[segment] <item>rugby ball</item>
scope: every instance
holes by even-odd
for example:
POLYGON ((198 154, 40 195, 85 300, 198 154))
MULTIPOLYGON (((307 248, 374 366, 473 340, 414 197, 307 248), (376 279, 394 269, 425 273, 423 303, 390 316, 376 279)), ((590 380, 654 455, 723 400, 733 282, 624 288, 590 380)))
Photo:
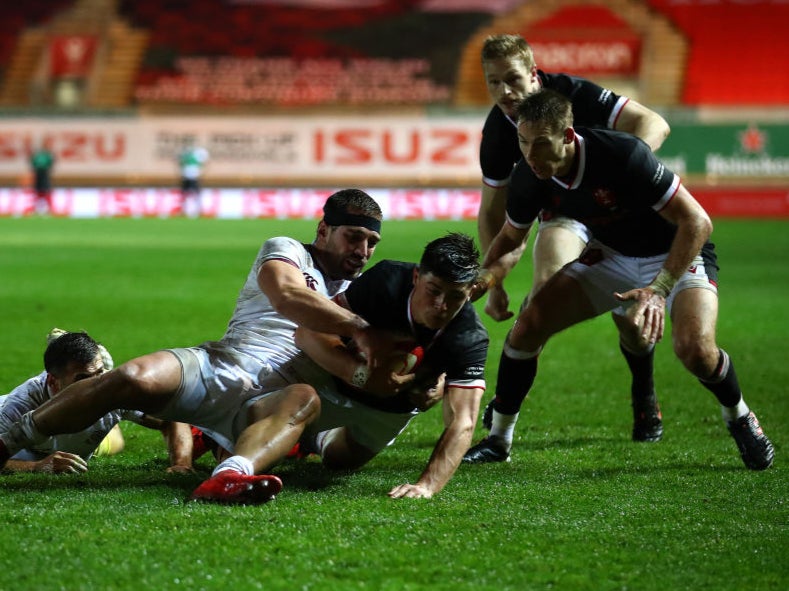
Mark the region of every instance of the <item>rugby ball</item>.
POLYGON ((418 345, 414 346, 411 344, 401 344, 396 346, 396 350, 392 357, 389 368, 391 372, 401 375, 406 375, 414 372, 421 363, 424 355, 423 348, 418 345))

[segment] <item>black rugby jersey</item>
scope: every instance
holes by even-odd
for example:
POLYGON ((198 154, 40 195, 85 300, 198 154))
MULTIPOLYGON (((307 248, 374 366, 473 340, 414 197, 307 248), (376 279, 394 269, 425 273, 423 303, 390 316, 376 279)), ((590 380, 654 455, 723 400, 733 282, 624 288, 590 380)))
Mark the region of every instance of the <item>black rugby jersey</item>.
MULTIPOLYGON (((483 380, 489 337, 473 306, 468 301, 442 331, 435 331, 411 322, 409 312, 409 299, 413 286, 413 275, 417 264, 385 260, 372 267, 351 283, 345 294, 350 309, 375 327, 402 335, 404 339, 422 346, 424 353, 423 360, 416 370, 416 377, 411 388, 427 388, 433 386, 440 375, 446 371, 446 386, 457 386, 483 380)), ((393 412, 410 412, 414 407, 405 391, 390 399, 376 399, 361 393, 338 379, 341 391, 352 398, 360 400, 371 406, 393 412)))
POLYGON ((646 143, 632 135, 608 130, 576 128, 576 168, 571 180, 539 180, 524 161, 519 162, 513 173, 507 200, 507 218, 515 227, 523 227, 533 221, 541 209, 548 208, 557 213, 580 221, 590 229, 595 239, 627 256, 645 257, 668 253, 677 228, 657 213, 673 198, 679 186, 679 178, 659 161, 646 143))
MULTIPOLYGON (((575 124, 584 127, 613 128, 617 117, 628 100, 585 79, 561 74, 547 74, 538 70, 538 75, 543 87, 556 91, 570 99, 575 124)), ((503 186, 512 172, 514 164, 522 158, 518 142, 516 124, 504 114, 495 104, 489 113, 483 128, 480 150, 480 164, 484 178, 503 186)))

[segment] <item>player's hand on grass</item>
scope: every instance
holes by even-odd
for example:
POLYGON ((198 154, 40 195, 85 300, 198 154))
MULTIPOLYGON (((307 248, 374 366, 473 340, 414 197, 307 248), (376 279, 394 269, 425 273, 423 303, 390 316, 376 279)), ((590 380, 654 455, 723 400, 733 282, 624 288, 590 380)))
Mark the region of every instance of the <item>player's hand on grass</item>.
POLYGON ((77 474, 86 472, 88 469, 87 462, 79 455, 61 451, 57 451, 52 454, 37 462, 36 467, 34 471, 39 472, 55 474, 77 474))
POLYGON ((431 498, 433 495, 432 491, 425 487, 420 485, 406 483, 393 488, 387 495, 392 498, 431 498))
POLYGON ((500 284, 488 290, 488 298, 484 310, 490 317, 497 321, 503 321, 513 317, 513 312, 509 310, 509 298, 507 292, 500 284))
POLYGON ((642 339, 648 343, 653 344, 661 340, 664 335, 666 302, 664 297, 656 293, 648 287, 631 290, 621 294, 615 292, 614 297, 621 302, 632 302, 626 313, 626 317, 640 330, 642 339))
POLYGON ((192 466, 188 465, 171 465, 166 469, 166 473, 189 474, 194 473, 195 471, 192 466))

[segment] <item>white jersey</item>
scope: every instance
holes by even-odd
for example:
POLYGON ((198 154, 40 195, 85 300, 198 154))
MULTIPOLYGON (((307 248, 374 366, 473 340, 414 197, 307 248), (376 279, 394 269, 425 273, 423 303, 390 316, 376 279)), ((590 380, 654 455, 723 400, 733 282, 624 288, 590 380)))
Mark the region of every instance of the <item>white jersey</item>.
MULTIPOLYGON (((76 433, 58 435, 47 439, 42 443, 34 447, 22 450, 11 458, 16 460, 37 461, 57 451, 63 451, 79 455, 87 460, 114 426, 122 420, 129 420, 140 423, 144 413, 137 411, 117 410, 108 413, 87 429, 76 433)), ((0 397, 0 434, 6 431, 27 412, 34 410, 52 398, 46 384, 47 372, 45 371, 21 384, 8 394, 0 397)))
POLYGON ((350 282, 346 280, 330 281, 321 271, 305 245, 289 237, 276 237, 266 241, 261 248, 238 297, 236 307, 225 334, 220 343, 207 343, 202 346, 214 349, 218 347, 234 349, 234 361, 254 375, 260 374, 261 369, 277 371, 297 357, 301 351, 295 346, 294 335, 297 324, 276 312, 265 294, 259 289, 257 276, 261 265, 268 261, 277 260, 289 263, 300 270, 308 287, 329 299, 346 289, 350 282), (257 368, 249 365, 255 363, 257 368))
POLYGON ((259 268, 267 261, 278 260, 292 265, 300 270, 308 287, 328 298, 347 288, 349 280, 329 281, 323 274, 306 246, 291 238, 279 237, 267 240, 261 248, 238 297, 236 307, 222 340, 206 342, 196 347, 168 349, 178 358, 183 370, 182 384, 171 403, 164 409, 154 414, 158 418, 189 423, 198 426, 226 449, 232 451, 237 437, 248 424, 249 416, 243 405, 251 399, 255 400, 279 390, 290 384, 307 382, 314 385, 322 381, 331 381, 331 377, 295 346, 296 323, 279 314, 257 284, 259 268))

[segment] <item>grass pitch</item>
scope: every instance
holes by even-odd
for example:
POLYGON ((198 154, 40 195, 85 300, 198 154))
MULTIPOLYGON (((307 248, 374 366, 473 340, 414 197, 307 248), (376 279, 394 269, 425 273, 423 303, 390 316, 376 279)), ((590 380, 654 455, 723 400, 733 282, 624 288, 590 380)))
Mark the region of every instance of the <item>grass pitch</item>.
MULTIPOLYGON (((731 354, 747 399, 777 448, 774 468, 758 474, 745 469, 721 420, 716 401, 675 361, 667 338, 656 355, 656 382, 664 413, 665 439, 656 445, 630 442, 629 380, 610 319, 602 317, 565 331, 546 346, 534 390, 521 413, 511 465, 462 466, 444 491, 431 500, 390 500, 385 494, 394 485, 418 478, 442 426, 437 410, 419 416, 395 444, 358 473, 329 474, 313 461, 286 463, 277 469, 286 486, 275 502, 259 507, 224 507, 184 503, 191 490, 210 472, 212 462, 202 458, 194 475, 167 475, 165 449, 159 434, 125 423, 126 449, 119 457, 93 459, 88 473, 80 476, 6 475, 0 476, 0 590, 210 589, 471 590, 695 590, 785 589, 789 580, 789 485, 785 457, 789 428, 786 295, 789 284, 789 226, 783 221, 717 221, 713 237, 721 260, 719 342, 731 354)), ((0 391, 5 392, 41 370, 44 337, 51 328, 84 329, 108 346, 117 362, 164 347, 192 345, 221 337, 256 251, 268 236, 287 234, 310 242, 316 222, 288 221, 136 220, 29 219, 0 219, 0 391)), ((416 259, 425 243, 450 229, 476 233, 471 222, 387 222, 376 258, 416 259)), ((492 337, 486 400, 492 395, 501 344, 509 325, 485 320, 492 337)), ((525 261, 506 283, 515 308, 529 287, 531 266, 525 261)))

